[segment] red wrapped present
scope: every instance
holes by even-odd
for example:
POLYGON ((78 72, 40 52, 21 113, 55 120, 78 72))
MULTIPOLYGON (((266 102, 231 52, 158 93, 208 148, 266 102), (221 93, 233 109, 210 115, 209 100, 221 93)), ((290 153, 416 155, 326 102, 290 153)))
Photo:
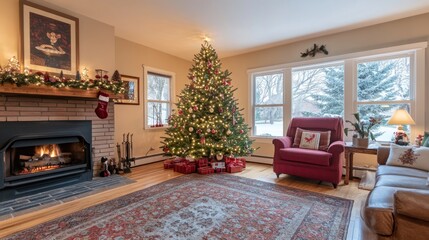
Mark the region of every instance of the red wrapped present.
POLYGON ((164 169, 169 169, 174 167, 174 165, 173 160, 169 159, 170 160, 166 160, 162 163, 164 164, 164 169))
POLYGON ((225 159, 225 163, 227 166, 231 163, 235 163, 236 165, 240 165, 244 168, 246 168, 246 160, 243 158, 234 158, 226 157, 225 159))
POLYGON ((214 169, 210 167, 206 166, 207 167, 199 167, 198 169, 198 173, 201 174, 209 174, 214 173, 214 169))
POLYGON ((236 165, 233 163, 232 163, 228 165, 227 168, 227 172, 230 173, 234 173, 241 172, 243 169, 244 168, 240 165, 236 165))
POLYGON ((196 166, 195 164, 178 164, 177 169, 176 171, 180 173, 188 174, 193 173, 195 172, 196 166))
POLYGON ((208 165, 208 159, 206 158, 199 158, 201 159, 197 159, 196 162, 195 160, 197 168, 203 167, 207 167, 208 165))
POLYGON ((226 172, 226 168, 216 168, 214 169, 215 173, 219 173, 226 172))

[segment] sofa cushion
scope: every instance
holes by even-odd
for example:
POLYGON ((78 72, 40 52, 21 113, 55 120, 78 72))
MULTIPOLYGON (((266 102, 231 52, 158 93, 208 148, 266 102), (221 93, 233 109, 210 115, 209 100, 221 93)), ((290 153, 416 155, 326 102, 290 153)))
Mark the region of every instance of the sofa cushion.
POLYGON ((381 175, 398 175, 414 177, 423 178, 427 178, 428 176, 428 172, 426 171, 421 170, 417 169, 400 167, 396 166, 380 165, 379 164, 377 171, 377 178, 381 175))
POLYGON ((332 156, 332 154, 324 151, 305 149, 297 148, 285 148, 280 150, 280 158, 283 160, 298 162, 308 163, 316 165, 326 166, 330 166, 330 160, 332 156))
POLYGON ((429 148, 425 147, 421 147, 417 148, 412 146, 400 146, 392 144, 390 148, 389 156, 387 160, 386 165, 390 165, 406 167, 414 168, 429 171, 429 148))
POLYGON ((319 145, 318 149, 321 150, 326 151, 330 145, 331 131, 315 131, 302 129, 298 127, 295 134, 294 141, 292 146, 295 147, 300 147, 300 145, 303 131, 308 132, 320 133, 319 145))
POLYGON ((428 190, 429 192, 429 186, 426 185, 427 179, 427 178, 412 177, 408 176, 396 175, 382 175, 378 176, 377 181, 375 186, 386 186, 400 188, 417 189, 428 190))

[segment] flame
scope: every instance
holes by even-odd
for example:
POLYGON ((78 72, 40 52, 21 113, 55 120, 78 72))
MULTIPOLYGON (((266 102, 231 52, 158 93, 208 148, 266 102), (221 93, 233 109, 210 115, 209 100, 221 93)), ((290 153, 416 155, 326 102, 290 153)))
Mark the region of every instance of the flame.
POLYGON ((50 144, 48 145, 36 146, 36 147, 35 151, 37 155, 42 156, 47 155, 50 157, 57 157, 61 155, 61 153, 60 149, 57 144, 50 144))

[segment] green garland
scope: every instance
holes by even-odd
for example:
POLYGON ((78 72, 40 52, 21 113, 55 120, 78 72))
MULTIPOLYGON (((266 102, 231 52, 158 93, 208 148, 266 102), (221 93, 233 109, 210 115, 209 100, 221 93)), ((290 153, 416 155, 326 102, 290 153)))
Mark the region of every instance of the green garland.
POLYGON ((12 59, 8 66, 4 69, 0 68, 0 84, 3 85, 6 83, 12 84, 17 86, 17 87, 33 85, 41 86, 42 85, 49 86, 57 88, 63 88, 67 87, 72 88, 85 90, 88 89, 100 89, 110 91, 116 94, 124 93, 125 89, 121 80, 118 81, 102 80, 102 78, 93 80, 94 79, 80 80, 62 78, 55 76, 50 76, 46 73, 44 74, 40 72, 34 73, 20 73, 18 70, 17 63, 12 62, 12 59))
POLYGON ((0 75, 0 84, 2 85, 6 83, 13 84, 18 87, 31 85, 35 85, 39 86, 42 85, 54 87, 59 88, 63 88, 68 87, 78 89, 101 89, 110 91, 115 94, 119 94, 125 91, 122 81, 114 82, 108 80, 106 81, 88 79, 90 80, 61 79, 55 76, 50 76, 46 79, 44 75, 32 74, 14 73, 8 72, 2 72, 0 75))

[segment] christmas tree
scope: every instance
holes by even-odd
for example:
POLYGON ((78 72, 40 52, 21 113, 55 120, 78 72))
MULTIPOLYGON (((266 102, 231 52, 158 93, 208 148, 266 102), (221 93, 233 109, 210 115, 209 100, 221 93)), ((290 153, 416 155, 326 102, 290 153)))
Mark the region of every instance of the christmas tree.
POLYGON ((193 63, 188 75, 191 83, 186 85, 179 95, 177 106, 177 110, 168 119, 169 126, 166 130, 167 137, 164 137, 162 142, 164 151, 166 155, 173 155, 183 157, 189 156, 193 158, 221 156, 244 156, 252 153, 254 149, 251 146, 252 142, 249 138, 248 134, 249 128, 245 122, 238 106, 237 100, 233 96, 233 92, 237 89, 232 89, 230 75, 232 74, 227 70, 222 72, 220 61, 214 49, 208 42, 204 42, 199 53, 194 56, 193 63))

